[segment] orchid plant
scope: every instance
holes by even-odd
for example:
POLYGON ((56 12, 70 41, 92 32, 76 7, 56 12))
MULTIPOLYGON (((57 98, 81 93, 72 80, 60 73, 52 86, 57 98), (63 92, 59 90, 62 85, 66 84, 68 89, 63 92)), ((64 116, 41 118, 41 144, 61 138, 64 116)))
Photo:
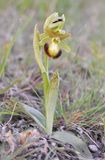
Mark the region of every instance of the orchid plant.
POLYGON ((44 98, 44 106, 45 114, 43 114, 38 110, 23 103, 17 102, 18 101, 13 101, 15 104, 20 113, 25 113, 36 121, 47 135, 49 135, 49 137, 61 142, 62 143, 67 143, 73 146, 74 149, 80 159, 85 159, 92 160, 92 156, 85 142, 78 137, 72 132, 63 131, 57 131, 52 134, 53 128, 54 115, 56 108, 58 96, 59 86, 59 81, 60 81, 58 72, 53 72, 52 76, 50 78, 49 73, 49 63, 50 58, 54 59, 59 58, 61 54, 63 49, 67 52, 71 52, 69 46, 65 44, 65 39, 69 38, 70 34, 64 31, 63 29, 65 21, 65 19, 64 15, 60 16, 59 17, 58 13, 54 13, 48 17, 45 22, 44 27, 44 32, 42 33, 39 32, 37 25, 36 24, 34 32, 33 45, 34 49, 35 59, 40 69, 43 82, 44 98))
MULTIPOLYGON (((63 29, 65 21, 65 19, 64 15, 60 16, 59 17, 58 13, 54 13, 46 19, 44 26, 44 32, 40 33, 36 24, 35 28, 33 42, 34 51, 35 55, 35 59, 40 69, 43 82, 44 98, 44 106, 45 114, 43 114, 38 110, 13 98, 8 104, 8 100, 7 102, 7 106, 15 106, 16 108, 17 113, 23 113, 31 117, 42 128, 45 134, 46 133, 51 139, 55 139, 58 141, 63 144, 69 144, 73 146, 74 150, 78 156, 78 158, 82 159, 93 160, 92 155, 88 148, 86 143, 71 131, 64 131, 64 130, 53 132, 53 134, 52 135, 53 127, 54 115, 56 108, 58 96, 59 86, 59 81, 60 81, 58 72, 53 72, 52 76, 50 78, 49 73, 49 67, 48 63, 50 59, 50 58, 54 59, 58 58, 61 54, 63 49, 68 52, 70 52, 70 48, 68 47, 64 41, 65 39, 69 37, 69 33, 65 32, 63 29)), ((46 156, 46 159, 50 158, 48 157, 50 156, 46 156)), ((49 152, 47 155, 50 155, 49 152)))
POLYGON ((68 38, 70 35, 70 34, 64 31, 63 28, 65 23, 65 19, 64 15, 60 16, 59 17, 58 13, 53 13, 47 18, 44 24, 44 32, 40 34, 37 25, 35 26, 33 42, 34 53, 35 55, 35 59, 40 69, 43 81, 44 99, 45 115, 45 119, 44 128, 48 134, 51 134, 52 132, 54 116, 54 112, 55 112, 58 95, 59 85, 59 76, 58 72, 54 72, 50 80, 50 77, 49 79, 48 61, 50 60, 49 57, 54 59, 58 58, 61 54, 63 48, 66 52, 70 52, 70 50, 69 46, 64 43, 64 40, 68 38), (44 50, 44 54, 43 56, 42 54, 44 50), (44 59, 43 57, 44 56, 44 59))

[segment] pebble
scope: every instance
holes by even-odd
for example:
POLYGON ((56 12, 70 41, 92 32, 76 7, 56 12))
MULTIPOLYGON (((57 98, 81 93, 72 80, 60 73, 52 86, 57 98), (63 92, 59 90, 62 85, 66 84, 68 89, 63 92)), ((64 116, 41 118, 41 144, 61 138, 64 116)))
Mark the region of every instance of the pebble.
POLYGON ((99 151, 98 150, 97 146, 95 145, 89 145, 89 147, 90 151, 95 152, 99 151))

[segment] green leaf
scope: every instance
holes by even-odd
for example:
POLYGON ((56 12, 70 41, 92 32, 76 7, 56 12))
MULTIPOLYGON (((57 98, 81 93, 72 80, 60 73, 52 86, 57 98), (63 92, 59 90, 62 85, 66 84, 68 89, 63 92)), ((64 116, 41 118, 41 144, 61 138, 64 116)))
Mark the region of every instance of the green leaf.
POLYGON ((37 28, 37 26, 36 24, 34 32, 33 45, 35 57, 36 60, 42 73, 45 72, 46 72, 44 66, 42 62, 41 52, 40 47, 40 36, 39 32, 37 28))
POLYGON ((85 141, 84 143, 80 138, 76 136, 71 132, 62 131, 58 131, 54 133, 52 137, 53 138, 64 143, 66 143, 71 144, 74 148, 80 159, 89 160, 93 160, 92 156, 86 144, 85 145, 85 141))
POLYGON ((46 112, 46 129, 48 134, 51 134, 52 132, 53 125, 54 115, 55 110, 58 96, 59 82, 59 76, 57 72, 56 72, 54 73, 53 74, 53 75, 50 81, 49 89, 48 94, 46 98, 46 102, 45 106, 46 112))
MULTIPOLYGON (((47 73, 45 72, 42 74, 42 78, 43 78, 43 87, 44 87, 44 98, 45 98, 45 101, 46 101, 46 98, 48 94, 48 91, 49 91, 49 85, 51 85, 49 84, 50 83, 48 77, 47 73)), ((46 103, 46 102, 45 103, 46 103)))
POLYGON ((46 124, 45 120, 46 122, 44 115, 36 109, 25 104, 21 103, 18 104, 22 105, 19 107, 21 107, 21 111, 29 116, 37 122, 35 123, 38 123, 45 131, 45 122, 46 124))

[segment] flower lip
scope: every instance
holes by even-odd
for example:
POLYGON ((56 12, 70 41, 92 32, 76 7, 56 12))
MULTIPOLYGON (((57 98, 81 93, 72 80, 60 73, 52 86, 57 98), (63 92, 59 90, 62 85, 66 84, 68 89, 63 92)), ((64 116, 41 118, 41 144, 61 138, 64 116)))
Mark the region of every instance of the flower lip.
POLYGON ((45 43, 44 48, 45 53, 50 57, 54 59, 55 59, 61 56, 62 52, 62 50, 58 48, 60 47, 57 46, 57 44, 50 43, 52 44, 45 43), (55 45, 55 46, 54 47, 54 45, 55 45))

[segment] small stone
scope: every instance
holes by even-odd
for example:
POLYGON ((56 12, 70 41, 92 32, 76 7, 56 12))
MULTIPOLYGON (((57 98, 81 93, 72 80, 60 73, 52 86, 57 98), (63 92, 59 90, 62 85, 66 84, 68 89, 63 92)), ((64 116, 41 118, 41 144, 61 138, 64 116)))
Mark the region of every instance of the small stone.
POLYGON ((99 151, 98 150, 97 146, 95 145, 89 145, 89 147, 90 151, 95 152, 99 151))
POLYGON ((56 145, 56 144, 57 143, 53 142, 51 143, 54 148, 56 145))

